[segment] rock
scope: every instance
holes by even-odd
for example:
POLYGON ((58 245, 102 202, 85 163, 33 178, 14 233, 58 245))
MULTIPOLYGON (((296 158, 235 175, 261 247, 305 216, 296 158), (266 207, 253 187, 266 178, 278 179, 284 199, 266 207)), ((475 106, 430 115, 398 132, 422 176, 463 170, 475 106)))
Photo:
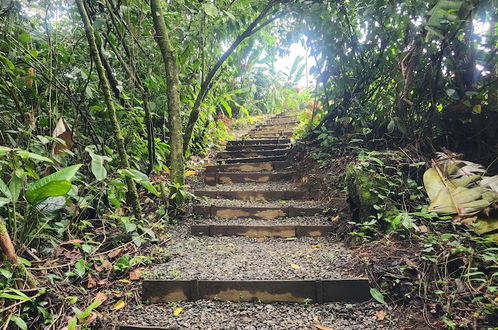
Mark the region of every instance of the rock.
POLYGON ((379 197, 379 193, 389 188, 385 180, 380 180, 375 170, 371 167, 365 167, 364 165, 357 162, 353 162, 348 165, 346 171, 346 184, 347 188, 348 202, 353 213, 353 220, 361 222, 366 222, 370 219, 370 215, 374 215, 378 212, 374 209, 374 205, 382 205, 384 210, 383 214, 391 213, 394 208, 392 205, 384 205, 384 201, 379 197))

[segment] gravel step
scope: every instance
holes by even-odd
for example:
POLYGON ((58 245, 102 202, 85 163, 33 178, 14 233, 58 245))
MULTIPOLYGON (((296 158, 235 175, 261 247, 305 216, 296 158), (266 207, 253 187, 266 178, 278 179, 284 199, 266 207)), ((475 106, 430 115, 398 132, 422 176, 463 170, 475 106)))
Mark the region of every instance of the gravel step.
POLYGON ((254 201, 244 200, 222 199, 214 199, 209 198, 198 201, 199 205, 207 206, 214 205, 218 207, 258 207, 275 208, 284 207, 307 208, 323 208, 324 206, 320 202, 308 200, 290 200, 268 201, 254 201))
POLYGON ((290 171, 274 171, 272 172, 206 172, 204 175, 204 180, 207 185, 225 184, 238 183, 264 183, 278 181, 290 181, 295 173, 290 171))
POLYGON ((282 170, 286 169, 290 167, 290 163, 286 161, 276 161, 274 162, 270 162, 248 163, 232 164, 218 165, 211 165, 206 167, 206 172, 252 172, 275 171, 282 170))
POLYGON ((298 191, 302 189, 296 183, 286 182, 281 181, 279 182, 273 182, 261 183, 257 182, 253 183, 243 183, 223 184, 219 184, 215 186, 195 186, 196 190, 211 191, 252 191, 256 190, 263 191, 291 191, 293 190, 298 191))
POLYGON ((217 225, 219 224, 205 225, 200 224, 196 225, 192 225, 190 229, 193 236, 235 236, 258 237, 278 237, 282 238, 301 237, 307 236, 316 237, 326 236, 333 232, 334 227, 330 225, 301 225, 297 224, 289 225, 276 224, 268 225, 257 225, 253 224, 245 225, 217 225))
POLYGON ((295 217, 290 217, 279 219, 277 220, 279 221, 271 220, 244 218, 220 219, 204 218, 206 219, 192 219, 190 225, 202 224, 207 225, 211 224, 222 225, 252 225, 265 226, 278 224, 289 225, 330 225, 331 223, 328 217, 318 216, 297 216, 295 217))
POLYGON ((271 139, 251 139, 235 140, 227 141, 227 146, 242 145, 259 145, 278 144, 287 144, 291 143, 291 140, 286 138, 278 139, 273 138, 271 139))
POLYGON ((284 161, 287 159, 287 155, 280 155, 278 156, 269 156, 255 157, 241 158, 225 159, 221 159, 217 160, 217 164, 221 164, 252 163, 271 162, 280 161, 284 161))
POLYGON ((144 274, 147 279, 178 280, 192 280, 196 279, 213 280, 274 280, 349 279, 358 277, 351 265, 354 257, 343 244, 328 237, 304 237, 293 240, 277 238, 221 237, 204 236, 200 237, 188 237, 181 239, 174 239, 164 246, 170 256, 170 260, 164 264, 155 265, 144 274))
MULTIPOLYGON (((200 300, 195 302, 181 302, 175 305, 167 304, 160 304, 154 305, 144 304, 131 309, 125 308, 118 317, 121 324, 125 323, 148 326, 159 326, 163 329, 191 329, 200 330, 235 329, 258 330, 317 330, 317 325, 338 330, 362 330, 399 329, 386 307, 376 302, 353 304, 336 303, 314 304, 284 303, 262 304, 242 302, 221 302, 200 300), (376 313, 382 313, 386 318, 381 321, 377 320, 376 313), (176 308, 182 308, 182 312, 177 316, 173 314, 176 308)), ((129 329, 122 330, 143 330, 155 328, 129 329)))
POLYGON ((269 150, 249 151, 227 151, 217 152, 216 156, 218 160, 232 158, 252 158, 259 157, 276 156, 280 156, 287 155, 290 149, 277 149, 273 150, 269 150))

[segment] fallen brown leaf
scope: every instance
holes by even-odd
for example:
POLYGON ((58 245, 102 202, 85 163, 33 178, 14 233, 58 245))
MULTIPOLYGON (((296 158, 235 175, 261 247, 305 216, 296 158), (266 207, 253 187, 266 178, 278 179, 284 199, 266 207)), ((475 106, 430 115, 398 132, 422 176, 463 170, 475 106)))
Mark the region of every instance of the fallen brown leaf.
POLYGON ((428 227, 424 225, 422 225, 418 227, 420 231, 420 232, 425 233, 429 232, 428 231, 428 227))
POLYGON ((96 281, 91 274, 88 274, 88 277, 87 288, 92 288, 96 286, 96 281))
POLYGON ((104 260, 104 262, 102 264, 103 267, 108 270, 112 269, 113 267, 112 263, 107 260, 104 260))
POLYGON ((144 267, 138 267, 131 271, 129 275, 129 279, 133 281, 135 280, 139 280, 141 276, 142 270, 143 272, 144 267))
POLYGON ((413 269, 418 267, 417 266, 412 260, 411 260, 405 257, 404 256, 402 260, 409 266, 409 267, 413 269))
POLYGON ((83 243, 83 241, 79 239, 75 239, 71 240, 65 241, 61 243, 60 242, 60 246, 69 245, 74 245, 83 243))
POLYGON ((385 311, 377 311, 375 312, 375 316, 377 320, 378 321, 383 321, 385 319, 386 313, 385 311))
POLYGON ((320 325, 321 324, 316 324, 314 325, 317 329, 322 330, 333 330, 333 328, 328 327, 320 325))
POLYGON ((118 248, 114 250, 113 250, 108 253, 109 258, 113 258, 117 256, 122 253, 123 248, 118 248))
POLYGON ((338 215, 335 216, 335 217, 330 220, 334 222, 338 220, 340 216, 338 215))
POLYGON ((105 293, 100 291, 101 292, 98 292, 94 298, 94 301, 98 300, 99 301, 104 302, 108 297, 105 293))

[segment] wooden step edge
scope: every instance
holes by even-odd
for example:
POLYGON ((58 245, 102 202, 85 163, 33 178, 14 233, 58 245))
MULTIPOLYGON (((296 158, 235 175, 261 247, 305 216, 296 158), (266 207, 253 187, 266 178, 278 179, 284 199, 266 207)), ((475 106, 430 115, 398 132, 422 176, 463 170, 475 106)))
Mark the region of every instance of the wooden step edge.
POLYGON ((284 217, 309 216, 324 214, 323 213, 325 209, 317 207, 301 208, 291 206, 285 207, 246 207, 224 206, 217 206, 213 204, 211 205, 198 205, 194 206, 193 211, 195 215, 213 218, 233 219, 238 218, 248 218, 268 220, 272 220, 284 217))
POLYGON ((370 300, 370 288, 368 280, 364 278, 356 278, 352 279, 280 280, 143 280, 142 285, 142 299, 147 302, 154 303, 159 303, 185 301, 195 301, 201 299, 221 301, 232 301, 239 302, 243 301, 269 303, 276 302, 314 303, 337 302, 362 302, 370 300))
POLYGON ((271 162, 248 163, 229 164, 221 165, 211 165, 205 167, 205 173, 222 172, 252 172, 273 171, 282 170, 290 167, 292 165, 286 161, 269 161, 271 162))
POLYGON ((290 150, 288 149, 275 149, 273 150, 269 150, 247 151, 221 151, 216 154, 217 160, 221 160, 233 158, 246 158, 267 157, 287 155, 290 150))
POLYGON ((228 190, 224 191, 220 190, 203 190, 199 189, 194 191, 194 195, 202 197, 206 197, 216 199, 216 198, 231 199, 236 199, 258 201, 265 201, 288 200, 299 200, 308 197, 308 192, 303 190, 280 190, 276 191, 262 190, 228 190))
POLYGON ((291 145, 289 144, 271 144, 263 145, 265 144, 261 145, 255 145, 251 146, 251 145, 230 146, 226 146, 224 150, 227 151, 259 151, 268 150, 291 149, 291 145))
POLYGON ((251 139, 235 140, 231 140, 227 141, 227 145, 252 145, 271 144, 287 144, 291 143, 291 140, 287 138, 277 139, 278 138, 274 138, 270 139, 251 139))
POLYGON ((217 160, 217 163, 233 164, 238 163, 238 164, 243 163, 258 163, 262 162, 279 161, 284 161, 287 159, 287 155, 281 155, 279 156, 267 156, 257 157, 237 158, 221 159, 217 160))
POLYGON ((327 236, 334 231, 334 227, 330 225, 250 225, 219 225, 197 224, 190 226, 190 234, 196 236, 235 236, 258 237, 277 237, 281 238, 300 237, 322 237, 327 236))
POLYGON ((207 185, 225 184, 240 183, 262 183, 284 181, 291 180, 295 172, 291 171, 281 171, 277 172, 206 172, 204 175, 204 180, 207 185))
POLYGON ((177 327, 165 327, 155 326, 137 325, 120 325, 118 329, 121 330, 176 330, 179 328, 177 327))

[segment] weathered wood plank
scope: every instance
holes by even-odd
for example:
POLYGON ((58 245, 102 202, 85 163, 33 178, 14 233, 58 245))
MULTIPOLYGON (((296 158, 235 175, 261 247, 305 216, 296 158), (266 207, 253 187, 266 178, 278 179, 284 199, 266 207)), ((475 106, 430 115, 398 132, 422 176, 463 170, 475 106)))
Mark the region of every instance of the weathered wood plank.
POLYGON ((146 280, 142 281, 143 289, 142 299, 155 303, 178 301, 193 301, 199 299, 204 299, 226 301, 258 301, 266 303, 275 302, 295 302, 302 303, 310 300, 315 303, 332 302, 362 302, 370 299, 368 279, 337 279, 335 280, 236 280, 231 281, 219 280, 180 281, 176 280, 146 280), (181 295, 182 299, 175 299, 181 295), (185 286, 186 282, 190 286, 185 286))
POLYGON ((249 151, 226 151, 218 152, 216 156, 218 159, 239 158, 248 158, 261 157, 278 156, 282 156, 287 155, 290 149, 277 149, 273 150, 269 150, 249 151))
POLYGON ((223 184, 240 183, 251 183, 258 182, 263 183, 267 182, 284 181, 292 179, 294 172, 284 171, 280 172, 213 172, 205 172, 205 183, 209 185, 223 184))
POLYGON ((253 139, 237 140, 233 140, 227 141, 227 146, 238 145, 252 145, 273 144, 287 144, 291 143, 291 140, 287 138, 277 139, 274 138, 270 139, 253 139))
POLYGON ((223 191, 201 190, 195 190, 194 195, 198 196, 202 196, 212 198, 237 199, 259 201, 291 200, 295 200, 304 199, 308 194, 306 191, 300 190, 268 191, 263 190, 245 191, 232 191, 223 191))
POLYGON ((283 170, 290 167, 290 163, 285 161, 278 161, 274 162, 268 162, 250 163, 246 163, 218 165, 206 166, 206 172, 210 173, 215 172, 250 172, 273 171, 283 170))
POLYGON ((280 156, 271 156, 257 157, 243 158, 223 159, 217 160, 217 163, 233 164, 240 163, 258 163, 265 162, 280 161, 284 161, 287 159, 287 155, 282 155, 280 156))
POLYGON ((261 145, 236 145, 226 146, 225 149, 227 151, 253 151, 268 150, 289 149, 291 145, 289 144, 265 144, 261 145))
POLYGON ((310 216, 323 213, 323 208, 307 208, 285 207, 242 207, 214 206, 216 205, 204 206, 199 205, 194 206, 193 213, 200 216, 215 218, 233 219, 236 218, 249 218, 271 220, 283 217, 310 216))
POLYGON ((153 326, 149 326, 131 325, 121 325, 120 327, 119 325, 119 330, 176 330, 179 328, 175 327, 167 327, 153 326))
POLYGON ((326 236, 333 231, 333 227, 329 225, 315 225, 311 226, 303 225, 274 225, 270 226, 260 225, 210 225, 200 224, 198 225, 192 225, 190 228, 192 235, 199 236, 235 236, 258 237, 279 237, 283 238, 309 236, 316 237, 321 237, 326 236))

